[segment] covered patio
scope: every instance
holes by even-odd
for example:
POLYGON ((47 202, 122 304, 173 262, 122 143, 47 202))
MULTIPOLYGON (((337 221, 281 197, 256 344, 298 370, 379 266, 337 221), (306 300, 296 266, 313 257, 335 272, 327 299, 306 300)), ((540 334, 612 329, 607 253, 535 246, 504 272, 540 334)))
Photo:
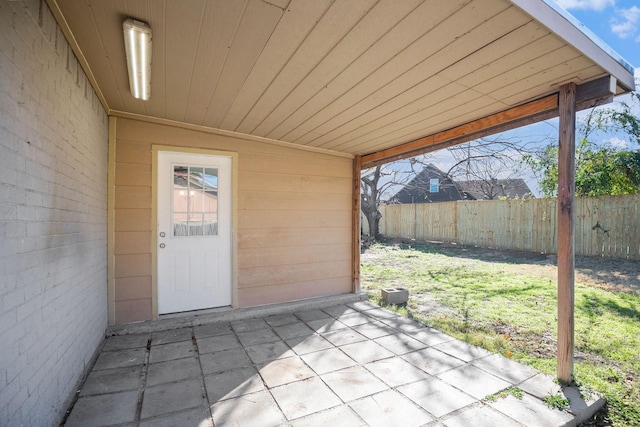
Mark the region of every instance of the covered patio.
POLYGON ((575 425, 590 416, 605 403, 596 394, 584 398, 575 387, 561 388, 551 377, 498 355, 460 341, 398 314, 353 297, 341 297, 233 313, 227 312, 173 318, 151 323, 111 328, 109 337, 69 413, 65 426, 105 426, 117 424, 148 426, 326 426, 477 426, 534 426, 547 427, 575 425), (547 406, 542 399, 553 395, 569 398, 572 408, 563 411, 547 406), (515 393, 496 394, 511 387, 522 390, 521 397, 515 393))
MULTIPOLYGON (((0 425, 57 425, 83 379, 98 361, 92 378, 100 377, 104 361, 129 339, 137 357, 148 358, 151 367, 164 339, 176 340, 179 351, 201 352, 200 365, 206 353, 199 350, 204 330, 191 324, 176 336, 151 333, 151 351, 145 350, 145 336, 109 338, 104 352, 105 331, 124 325, 163 321, 174 314, 219 307, 240 313, 247 308, 360 293, 360 170, 391 160, 405 158, 552 117, 560 117, 559 204, 558 378, 569 383, 573 367, 573 171, 576 111, 605 103, 634 89, 633 68, 551 0, 195 0, 186 2, 166 0, 20 0, 0 2, 0 183, 2 193, 0 257, 0 425), (147 72, 133 66, 124 31, 131 22, 151 39, 140 43, 151 57, 147 72), (138 95, 134 81, 145 75, 150 94, 138 95), (200 199, 200 210, 190 208, 200 199)), ((473 358, 445 352, 446 343, 422 342, 399 326, 388 337, 368 337, 344 322, 347 335, 382 346, 392 364, 411 364, 406 355, 381 345, 384 341, 406 340, 435 355, 447 354, 472 371, 494 376, 501 385, 508 381, 473 358)), ((302 314, 283 317, 356 364, 349 368, 369 378, 368 362, 351 359, 339 337, 333 343, 302 314)), ((305 358, 277 330, 289 325, 265 318, 260 329, 300 364, 305 358)), ((242 334, 252 332, 232 323, 222 327, 229 341, 240 343, 249 371, 259 368, 242 334)), ((334 405, 368 422, 352 405, 354 400, 326 381, 325 391, 334 405)), ((367 307, 353 316, 389 331, 381 310, 367 307)), ((284 402, 276 415, 290 421, 331 407, 289 410, 284 402)), ((266 406, 278 401, 277 385, 264 378, 266 406)), ((393 399, 406 401, 382 376, 373 381, 393 399)), ((291 382, 292 389, 323 380, 308 362, 306 382, 291 382)), ((341 313, 323 312, 317 323, 342 321, 341 313)), ((142 405, 133 422, 161 414, 142 405)), ((429 420, 439 417, 417 402, 413 409, 429 420)), ((491 414, 504 417, 499 402, 487 406, 491 414)), ((99 398, 84 393, 76 407, 99 398)), ((143 381, 143 398, 148 399, 154 388, 143 381)), ((206 391, 207 370, 195 376, 206 391)), ((82 409, 75 409, 68 422, 81 421, 82 409)), ((433 375, 412 364, 415 374, 433 375)), ((216 404, 218 396, 198 404, 216 404)), ((370 397, 361 407, 374 407, 370 397)), ((126 386, 128 397, 138 396, 126 386)))

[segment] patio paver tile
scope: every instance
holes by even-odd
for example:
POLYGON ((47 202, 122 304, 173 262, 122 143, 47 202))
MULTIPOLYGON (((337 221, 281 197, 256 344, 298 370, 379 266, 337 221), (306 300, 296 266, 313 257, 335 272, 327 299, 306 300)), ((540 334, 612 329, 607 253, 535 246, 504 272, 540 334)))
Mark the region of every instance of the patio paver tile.
POLYGON ((369 339, 374 339, 379 338, 383 336, 394 334, 398 332, 397 330, 379 321, 371 319, 373 320, 369 323, 353 326, 352 328, 369 339))
POLYGON ((356 314, 359 312, 343 304, 340 305, 337 305, 324 308, 321 310, 323 311, 331 316, 335 318, 348 314, 356 314))
POLYGON ((192 337, 192 328, 179 328, 181 329, 176 329, 164 331, 153 332, 151 336, 151 345, 156 345, 172 343, 182 341, 191 341, 192 337))
POLYGON ((493 408, 514 419, 530 427, 538 427, 557 426, 564 425, 573 419, 572 415, 566 412, 558 410, 550 410, 544 402, 525 393, 522 399, 517 399, 511 395, 503 399, 498 399, 490 404, 493 408))
POLYGON ((236 320, 231 322, 231 326, 236 333, 252 331, 260 329, 267 329, 271 326, 262 318, 247 318, 249 319, 236 320))
POLYGON ((148 368, 146 383, 148 387, 164 383, 178 381, 190 378, 196 378, 201 375, 200 367, 196 358, 194 357, 190 357, 150 364, 148 368))
POLYGON ((328 373, 321 376, 323 380, 345 403, 386 390, 388 387, 381 381, 376 378, 361 366, 355 366, 350 368, 328 373))
POLYGON ((300 357, 318 374, 322 374, 342 369, 356 365, 357 363, 340 350, 336 348, 332 348, 330 349, 324 350, 303 355, 300 357))
POLYGON ((517 384, 536 375, 539 372, 528 366, 516 362, 498 354, 492 354, 488 356, 471 361, 471 364, 480 368, 490 373, 514 384, 517 384))
POLYGON ((310 336, 300 337, 285 341, 293 350, 296 354, 300 355, 308 353, 322 350, 334 347, 331 343, 319 335, 312 335, 310 336))
POLYGON ((530 394, 542 399, 546 396, 561 393, 562 389, 560 385, 557 384, 552 376, 541 373, 538 373, 537 375, 521 383, 518 387, 530 394))
POLYGON ((133 334, 131 335, 114 336, 106 338, 103 351, 110 351, 127 349, 142 348, 146 347, 150 334, 133 334))
POLYGON ((469 344, 458 340, 451 340, 434 346, 435 348, 446 353, 454 356, 467 362, 493 354, 487 350, 469 344))
POLYGON ((240 348, 241 344, 238 340, 234 334, 228 334, 226 335, 221 335, 215 336, 199 339, 197 339, 198 350, 200 354, 215 352, 231 349, 240 348))
POLYGON ((388 390, 351 403, 350 405, 371 427, 385 427, 389 426, 418 427, 434 420, 434 418, 420 408, 413 404, 410 400, 393 390, 388 390))
POLYGON ((365 311, 373 309, 379 308, 379 306, 370 302, 366 300, 363 300, 345 304, 349 307, 355 309, 359 311, 365 311))
POLYGON ((292 421, 291 426, 294 427, 315 427, 319 426, 338 427, 366 427, 367 425, 348 405, 342 405, 324 411, 318 412, 303 418, 292 421))
POLYGON ((292 420, 298 418, 339 405, 343 402, 324 384, 320 378, 315 377, 305 381, 301 381, 285 385, 271 389, 271 393, 288 420, 292 420))
POLYGON ((430 378, 428 374, 402 359, 397 357, 377 361, 364 365, 366 369, 390 386, 393 387, 430 378))
POLYGON ((294 313, 294 315, 304 322, 308 322, 316 320, 329 319, 332 317, 320 309, 313 309, 294 313))
POLYGON ((295 338, 303 336, 308 336, 314 334, 314 330, 310 328, 302 321, 296 320, 295 322, 286 325, 280 326, 274 328, 275 332, 283 339, 287 340, 288 339, 295 338))
POLYGON ((270 393, 263 391, 215 403, 211 407, 214 422, 215 426, 235 425, 233 426, 252 427, 277 426, 285 424, 285 419, 282 413, 274 401, 270 393))
POLYGON ((144 420, 141 420, 140 427, 167 427, 186 426, 209 427, 213 427, 213 424, 209 408, 205 406, 206 407, 194 408, 183 411, 144 420))
POLYGON ((457 413, 446 419, 442 420, 442 424, 447 427, 467 427, 471 426, 478 427, 485 427, 508 426, 513 427, 522 426, 522 424, 487 406, 475 406, 457 413))
POLYGON ((177 359, 180 358, 191 357, 195 355, 195 350, 192 341, 183 341, 166 344, 151 346, 149 361, 150 363, 154 363, 177 359))
POLYGON ((368 339, 351 328, 347 328, 329 332, 323 334, 323 337, 336 346, 340 346, 357 342, 365 341, 368 339))
POLYGON ((226 371, 215 374, 205 376, 204 381, 210 403, 237 397, 247 394, 265 390, 264 384, 256 369, 250 366, 226 371))
POLYGON ((465 364, 465 362, 442 352, 432 347, 404 354, 402 358, 422 370, 432 375, 435 375, 449 370, 465 364))
POLYGON ((110 369, 115 368, 136 366, 140 366, 144 364, 146 356, 146 348, 137 348, 133 349, 129 349, 113 351, 109 351, 101 352, 92 370, 110 369))
POLYGON ((118 392, 130 390, 137 390, 142 372, 142 365, 137 366, 102 370, 94 370, 90 372, 80 391, 80 396, 118 392))
POLYGON ((237 333, 239 339, 243 346, 250 346, 272 342, 280 341, 280 337, 274 332, 270 329, 260 329, 255 331, 241 332, 237 333))
POLYGON ((142 405, 141 415, 141 419, 153 417, 186 409, 206 406, 206 402, 199 377, 178 382, 161 384, 156 386, 146 388, 142 405))
POLYGON ((369 363, 378 360, 394 356, 394 354, 388 350, 373 341, 365 341, 357 343, 349 344, 340 347, 345 353, 357 362, 361 364, 369 363))
POLYGON ((248 355, 255 364, 260 364, 274 360, 293 356, 296 354, 282 341, 268 343, 251 346, 245 348, 248 355))
POLYGON ((193 329, 193 330, 197 340, 208 337, 230 334, 233 332, 231 326, 230 322, 218 322, 204 325, 196 326, 193 329))
POLYGON ((135 421, 137 407, 138 393, 137 391, 131 391, 94 396, 80 397, 75 404, 65 426, 71 427, 76 426, 91 426, 108 425, 131 422, 135 421))
POLYGON ((374 341, 389 350, 399 355, 404 354, 427 347, 427 345, 420 341, 414 339, 403 333, 390 335, 375 339, 374 341))
POLYGON ((464 365, 438 375, 438 377, 446 382, 478 399, 483 399, 487 396, 513 385, 472 365, 464 365))
POLYGON ((250 366, 251 362, 244 349, 240 348, 235 348, 212 353, 208 353, 200 356, 200 360, 202 368, 204 374, 208 374, 220 372, 239 367, 250 366))
POLYGON ((322 334, 333 331, 347 328, 347 326, 341 322, 332 318, 324 319, 310 321, 306 322, 308 326, 318 333, 322 334))
POLYGON ((381 318, 380 321, 394 328, 404 331, 412 331, 419 330, 425 328, 423 324, 415 320, 401 316, 396 317, 388 318, 381 318))
POLYGON ((270 388, 313 377, 315 374, 298 356, 289 358, 276 360, 261 366, 259 369, 260 374, 269 388, 270 388))
POLYGON ((294 314, 290 313, 281 313, 283 314, 278 314, 265 317, 264 320, 272 327, 276 327, 298 322, 299 320, 294 314))
POLYGON ((370 323, 376 321, 371 317, 367 316, 362 313, 359 312, 355 313, 351 313, 339 316, 337 319, 346 325, 351 327, 365 324, 370 323))
POLYGON ((422 342, 428 346, 433 346, 454 340, 454 338, 450 336, 432 328, 427 327, 417 330, 412 330, 406 331, 401 327, 400 329, 409 334, 413 338, 417 340, 422 342))
POLYGON ((422 381, 409 384, 398 387, 397 390, 436 417, 440 417, 476 402, 476 399, 441 380, 435 377, 431 377, 422 381))

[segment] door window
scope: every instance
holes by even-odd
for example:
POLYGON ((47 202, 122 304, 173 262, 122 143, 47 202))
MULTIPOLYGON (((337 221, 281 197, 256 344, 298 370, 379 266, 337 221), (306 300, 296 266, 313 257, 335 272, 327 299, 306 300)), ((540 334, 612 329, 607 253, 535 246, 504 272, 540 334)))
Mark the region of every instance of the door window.
POLYGON ((218 235, 218 169, 197 166, 179 165, 173 165, 172 219, 172 237, 211 236, 218 235))

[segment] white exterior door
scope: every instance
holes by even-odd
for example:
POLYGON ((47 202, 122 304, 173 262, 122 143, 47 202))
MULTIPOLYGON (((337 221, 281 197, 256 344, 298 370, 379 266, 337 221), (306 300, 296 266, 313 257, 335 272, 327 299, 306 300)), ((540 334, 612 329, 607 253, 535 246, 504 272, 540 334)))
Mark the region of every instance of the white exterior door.
POLYGON ((157 260, 158 314, 164 314, 231 305, 231 226, 232 211, 231 206, 231 169, 232 161, 230 157, 166 151, 158 151, 157 202, 157 260))

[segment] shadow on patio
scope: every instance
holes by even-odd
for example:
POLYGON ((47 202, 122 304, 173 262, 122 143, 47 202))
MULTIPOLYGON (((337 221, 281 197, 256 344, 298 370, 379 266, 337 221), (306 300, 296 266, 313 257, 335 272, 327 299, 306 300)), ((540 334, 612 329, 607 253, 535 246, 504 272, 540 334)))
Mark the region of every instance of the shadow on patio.
POLYGON ((367 302, 358 301, 321 308, 285 306, 280 314, 201 324, 197 317, 164 323, 173 329, 160 331, 156 322, 147 332, 109 337, 93 368, 82 387, 66 421, 66 425, 215 426, 270 426, 281 425, 300 426, 337 425, 352 426, 485 426, 505 425, 550 426, 572 425, 596 411, 604 403, 600 400, 585 403, 574 389, 561 390, 551 378, 501 356, 456 340, 435 330, 367 302), (561 392, 571 399, 572 411, 564 412, 546 407, 541 398, 561 392), (514 385, 523 391, 522 400, 510 395, 490 401, 484 398, 514 385))

